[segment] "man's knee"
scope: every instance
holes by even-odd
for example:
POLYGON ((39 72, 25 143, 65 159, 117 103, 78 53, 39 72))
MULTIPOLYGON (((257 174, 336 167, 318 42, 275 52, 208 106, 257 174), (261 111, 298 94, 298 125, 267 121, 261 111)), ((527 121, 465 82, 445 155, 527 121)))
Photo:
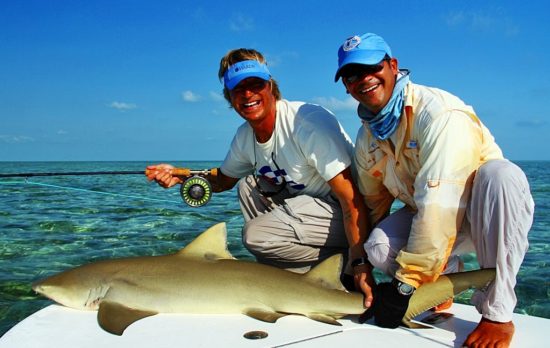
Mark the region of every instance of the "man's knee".
POLYGON ((391 260, 390 253, 390 246, 388 238, 382 230, 375 228, 371 233, 368 240, 364 245, 365 252, 367 253, 369 260, 374 267, 379 269, 386 273, 390 273, 390 265, 394 263, 394 260, 391 260))
POLYGON ((475 184, 482 186, 480 188, 483 192, 488 193, 493 190, 501 190, 505 188, 514 188, 524 192, 529 190, 529 187, 527 179, 523 171, 515 164, 507 160, 491 160, 480 166, 476 174, 475 184))
POLYGON ((260 235, 261 233, 261 229, 258 225, 258 218, 247 221, 244 225, 242 232, 242 242, 246 249, 254 255, 260 255, 265 252, 265 248, 263 244, 263 239, 260 235))
POLYGON ((244 246, 253 254, 258 257, 277 257, 277 256, 285 246, 290 244, 290 242, 283 232, 283 226, 270 214, 264 214, 246 222, 243 227, 242 234, 242 241, 244 246))

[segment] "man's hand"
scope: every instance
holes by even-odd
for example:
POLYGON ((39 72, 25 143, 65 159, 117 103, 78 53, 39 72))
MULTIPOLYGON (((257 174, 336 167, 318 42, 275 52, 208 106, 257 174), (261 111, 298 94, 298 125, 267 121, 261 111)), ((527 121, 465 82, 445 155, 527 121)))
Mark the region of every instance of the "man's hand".
POLYGON ((404 295, 399 292, 396 286, 396 282, 391 283, 382 283, 378 284, 375 290, 375 294, 373 306, 360 317, 360 322, 364 322, 374 316, 376 325, 387 328, 397 328, 400 324, 407 310, 410 298, 412 297, 412 293, 409 295, 404 295))
POLYGON ((372 272, 373 267, 369 264, 364 264, 353 267, 354 275, 354 283, 356 290, 360 291, 365 295, 364 302, 364 307, 368 309, 372 306, 373 297, 373 290, 376 285, 372 272))
POLYGON ((179 183, 181 184, 183 181, 179 177, 171 175, 174 168, 172 165, 166 164, 159 164, 157 165, 153 165, 146 167, 146 173, 147 179, 150 181, 154 180, 161 186, 165 188, 171 187, 179 183))

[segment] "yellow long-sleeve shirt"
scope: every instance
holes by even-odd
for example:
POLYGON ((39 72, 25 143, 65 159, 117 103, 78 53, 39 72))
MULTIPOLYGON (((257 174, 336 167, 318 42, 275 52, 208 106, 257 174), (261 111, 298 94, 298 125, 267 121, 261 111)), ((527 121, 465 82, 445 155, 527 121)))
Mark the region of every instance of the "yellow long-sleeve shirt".
POLYGON ((490 132, 480 121, 471 107, 465 104, 458 98, 444 91, 415 84, 409 82, 405 89, 404 110, 397 130, 390 139, 382 141, 376 139, 365 124, 359 131, 355 151, 358 185, 371 212, 371 222, 373 227, 388 213, 394 199, 398 199, 415 212, 407 245, 398 255, 397 261, 400 266, 395 278, 417 287, 426 282, 434 281, 439 276, 450 253, 458 231, 461 227, 475 172, 479 166, 491 159, 502 159, 503 155, 490 132))

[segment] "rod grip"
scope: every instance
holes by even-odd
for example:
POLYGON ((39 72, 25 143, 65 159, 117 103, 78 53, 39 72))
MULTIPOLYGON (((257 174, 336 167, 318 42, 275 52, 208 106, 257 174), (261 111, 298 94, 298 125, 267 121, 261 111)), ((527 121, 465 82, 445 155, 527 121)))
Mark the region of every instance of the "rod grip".
MULTIPOLYGON (((218 174, 218 168, 207 169, 201 170, 195 170, 187 168, 173 168, 171 172, 172 176, 182 177, 184 178, 189 177, 193 175, 199 175, 203 176, 210 175, 216 177, 218 174)), ((146 169, 145 174, 147 175, 150 171, 146 169)))
POLYGON ((174 168, 172 171, 172 175, 175 176, 184 177, 188 177, 194 175, 207 176, 209 175, 215 177, 218 175, 218 168, 214 168, 201 170, 197 170, 185 168, 174 168))
POLYGON ((191 170, 188 168, 174 168, 172 171, 172 175, 175 176, 183 177, 187 177, 191 176, 191 170))

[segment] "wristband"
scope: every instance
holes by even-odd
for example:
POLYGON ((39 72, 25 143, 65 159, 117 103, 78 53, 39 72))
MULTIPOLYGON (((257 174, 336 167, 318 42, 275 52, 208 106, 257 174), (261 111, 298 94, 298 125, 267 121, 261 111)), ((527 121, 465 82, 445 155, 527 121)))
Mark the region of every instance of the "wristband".
POLYGON ((372 265, 369 261, 367 257, 362 257, 354 259, 351 263, 351 265, 353 268, 361 265, 367 265, 372 266, 372 265))

